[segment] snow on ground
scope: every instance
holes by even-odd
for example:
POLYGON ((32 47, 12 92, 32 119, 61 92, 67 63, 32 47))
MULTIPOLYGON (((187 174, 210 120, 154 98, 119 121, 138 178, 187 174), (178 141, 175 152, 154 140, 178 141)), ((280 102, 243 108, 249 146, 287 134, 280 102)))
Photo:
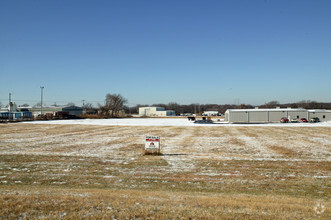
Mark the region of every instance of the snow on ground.
POLYGON ((65 155, 70 156, 112 157, 119 160, 123 159, 123 151, 128 158, 136 158, 143 146, 146 135, 154 135, 161 136, 162 150, 164 157, 174 170, 178 169, 191 170, 195 167, 194 159, 198 159, 245 160, 307 160, 330 161, 331 137, 329 133, 331 122, 311 123, 291 123, 283 124, 279 123, 261 124, 231 124, 217 121, 213 124, 197 124, 182 118, 132 118, 130 119, 102 119, 68 120, 38 121, 24 122, 27 126, 34 124, 43 124, 44 126, 32 126, 27 130, 0 133, 1 154, 65 155))
MULTIPOLYGON (((95 193, 97 189, 123 192, 126 198, 136 199, 126 195, 132 189, 143 197, 145 192, 154 190, 158 192, 201 193, 205 197, 214 192, 218 195, 243 195, 246 199, 239 203, 247 203, 247 195, 257 195, 284 198, 288 195, 284 204, 279 205, 273 201, 268 201, 280 208, 294 202, 293 198, 328 199, 328 185, 330 181, 331 143, 331 123, 259 124, 251 125, 221 123, 213 124, 197 124, 182 118, 149 118, 136 119, 66 120, 0 124, 0 184, 4 185, 7 192, 12 193, 8 187, 17 187, 23 193, 22 186, 34 186, 25 188, 29 190, 34 187, 31 194, 39 195, 38 189, 49 193, 47 187, 62 189, 74 188, 90 189, 90 194, 95 193), (161 136, 161 148, 162 156, 143 156, 143 149, 146 135, 161 136)), ((67 193, 64 197, 81 196, 88 196, 88 194, 71 194, 67 193)), ((176 199, 182 203, 191 198, 181 197, 176 199)), ((234 210, 239 210, 236 200, 233 204, 234 210)), ((262 211, 258 205, 257 212, 262 211)), ((148 204, 142 200, 141 204, 148 204)), ((306 200, 301 203, 308 204, 306 200)), ((104 203, 100 204, 101 210, 104 203)), ((183 207, 188 210, 184 203, 183 207)))
POLYGON ((254 124, 232 124, 222 121, 217 121, 215 120, 213 124, 203 124, 195 123, 186 119, 181 118, 175 119, 177 118, 127 118, 123 119, 86 119, 64 120, 37 121, 25 122, 21 123, 41 124, 74 125, 91 125, 114 126, 272 126, 295 127, 331 127, 331 121, 326 122, 314 123, 276 123, 254 124))
POLYGON ((126 152, 126 156, 136 158, 139 146, 144 146, 144 139, 146 135, 160 135, 162 140, 162 151, 167 161, 174 169, 178 168, 188 170, 193 169, 195 165, 192 158, 206 159, 211 158, 245 160, 330 160, 331 137, 328 133, 331 126, 331 122, 311 123, 298 123, 240 124, 233 124, 217 121, 213 124, 196 124, 184 118, 132 118, 128 119, 101 119, 41 121, 23 122, 24 125, 43 124, 42 128, 38 126, 25 130, 21 130, 13 124, 12 131, 3 130, 0 134, 1 154, 17 154, 83 156, 102 157, 110 156, 122 160, 122 152, 126 152), (88 125, 99 125, 96 127, 88 125))
MULTIPOLYGON (((143 119, 117 119, 38 121, 0 125, 1 129, 0 136, 0 156, 11 155, 52 156, 58 158, 65 155, 65 159, 76 157, 83 161, 97 158, 106 164, 110 164, 107 168, 109 172, 103 177, 111 180, 114 173, 120 172, 122 176, 140 175, 147 179, 149 175, 153 181, 159 181, 160 176, 153 176, 154 172, 164 174, 174 174, 191 173, 193 181, 203 178, 212 178, 218 175, 228 178, 244 174, 236 170, 228 171, 227 165, 228 161, 250 161, 262 164, 266 162, 294 163, 307 164, 319 162, 327 163, 331 161, 330 153, 331 149, 330 122, 322 123, 265 124, 245 125, 221 123, 213 124, 197 124, 182 118, 177 119, 171 118, 145 118, 143 119), (142 157, 146 135, 161 136, 161 157, 142 157), (157 166, 151 170, 144 167, 154 163, 154 159, 164 165, 157 166), (220 165, 222 170, 215 168, 220 165)), ((75 164, 56 162, 57 169, 62 169, 63 174, 69 173, 76 169, 75 164)), ((38 166, 44 169, 43 173, 55 172, 48 161, 43 161, 38 166)), ((280 170, 271 171, 267 168, 264 174, 258 167, 255 171, 265 175, 281 176, 280 170)), ((322 179, 331 176, 326 172, 315 172, 312 177, 322 179)), ((0 182, 9 181, 4 177, 1 173, 0 182)), ((54 181, 53 184, 64 184, 64 181, 54 181)), ((5 162, 0 162, 0 166, 7 166, 5 162)), ((126 186, 126 182, 115 182, 126 186)), ((16 171, 17 167, 11 167, 12 171, 16 171)), ((237 181, 244 181, 239 177, 237 181)), ((100 173, 105 171, 100 169, 100 173)))

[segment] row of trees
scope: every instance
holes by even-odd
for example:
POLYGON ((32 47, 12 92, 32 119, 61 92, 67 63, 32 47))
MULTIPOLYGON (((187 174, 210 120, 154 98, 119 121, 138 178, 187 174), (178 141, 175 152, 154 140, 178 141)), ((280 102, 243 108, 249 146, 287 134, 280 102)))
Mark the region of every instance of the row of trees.
POLYGON ((331 103, 324 103, 308 100, 302 100, 302 101, 294 103, 281 104, 277 101, 272 101, 258 107, 261 108, 272 108, 279 107, 284 108, 288 107, 295 108, 316 109, 331 109, 331 103))
POLYGON ((228 109, 251 109, 256 107, 263 108, 274 108, 278 107, 285 108, 289 107, 294 108, 317 109, 331 109, 331 103, 324 103, 313 101, 308 100, 304 100, 296 103, 281 104, 277 101, 271 101, 262 105, 258 106, 254 106, 249 104, 242 104, 238 105, 232 104, 226 104, 222 105, 214 104, 201 104, 195 103, 187 105, 182 105, 175 102, 171 102, 167 104, 140 105, 135 106, 130 108, 129 111, 127 110, 128 113, 135 114, 139 112, 139 107, 148 106, 156 106, 163 107, 167 110, 174 110, 178 114, 192 113, 199 114, 205 111, 217 111, 223 113, 228 109))

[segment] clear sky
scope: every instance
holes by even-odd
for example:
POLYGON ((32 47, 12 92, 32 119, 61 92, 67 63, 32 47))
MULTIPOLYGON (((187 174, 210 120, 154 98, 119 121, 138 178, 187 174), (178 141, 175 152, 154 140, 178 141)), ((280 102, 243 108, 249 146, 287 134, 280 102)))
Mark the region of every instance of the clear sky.
POLYGON ((128 100, 129 105, 177 102, 181 104, 202 103, 226 104, 241 103, 257 105, 274 100, 284 103, 311 100, 326 102, 331 102, 331 0, 138 0, 0 0, 0 101, 4 104, 8 104, 8 94, 12 92, 12 100, 19 104, 27 103, 33 105, 40 101, 40 86, 44 86, 44 102, 49 105, 54 103, 63 104, 71 102, 81 106, 83 100, 94 104, 103 102, 107 93, 120 93, 128 100))

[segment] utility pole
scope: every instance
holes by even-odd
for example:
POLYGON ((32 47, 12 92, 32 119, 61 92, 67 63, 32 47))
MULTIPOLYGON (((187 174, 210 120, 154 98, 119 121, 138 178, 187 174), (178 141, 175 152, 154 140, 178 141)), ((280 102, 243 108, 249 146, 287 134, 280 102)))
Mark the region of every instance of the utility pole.
POLYGON ((85 107, 85 100, 82 100, 83 104, 82 108, 83 110, 83 114, 87 113, 86 112, 85 107))
POLYGON ((9 99, 8 112, 8 119, 10 122, 11 118, 10 116, 11 110, 11 93, 9 93, 9 99))
POLYGON ((41 115, 43 115, 42 109, 43 103, 43 92, 44 86, 39 87, 41 88, 41 115))

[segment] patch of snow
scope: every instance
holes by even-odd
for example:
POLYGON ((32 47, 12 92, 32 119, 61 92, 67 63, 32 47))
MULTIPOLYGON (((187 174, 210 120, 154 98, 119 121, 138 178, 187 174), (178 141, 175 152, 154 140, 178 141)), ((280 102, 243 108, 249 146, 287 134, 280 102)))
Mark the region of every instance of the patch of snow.
POLYGON ((293 127, 331 127, 331 121, 326 122, 314 123, 277 123, 255 124, 232 124, 225 122, 220 122, 216 121, 212 124, 204 124, 194 123, 186 119, 180 118, 127 118, 123 119, 92 119, 60 120, 38 121, 34 121, 22 122, 20 123, 41 124, 47 124, 68 125, 66 124, 75 125, 91 125, 114 126, 245 126, 249 127, 254 126, 254 127, 259 126, 270 126, 293 127))
POLYGON ((323 179, 326 178, 331 178, 331 176, 313 176, 313 178, 323 179))

